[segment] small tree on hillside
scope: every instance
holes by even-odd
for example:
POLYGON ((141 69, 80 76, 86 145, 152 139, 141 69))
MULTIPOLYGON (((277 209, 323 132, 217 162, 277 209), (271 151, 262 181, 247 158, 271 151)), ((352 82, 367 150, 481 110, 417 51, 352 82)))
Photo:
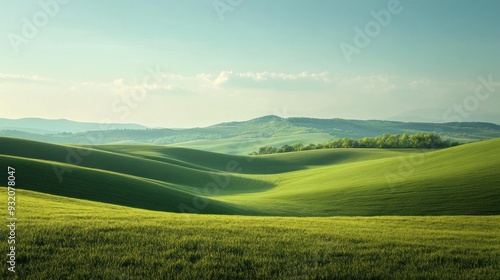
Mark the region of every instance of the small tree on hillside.
POLYGON ((292 147, 294 151, 301 151, 304 145, 300 142, 298 142, 293 144, 292 143, 292 147))

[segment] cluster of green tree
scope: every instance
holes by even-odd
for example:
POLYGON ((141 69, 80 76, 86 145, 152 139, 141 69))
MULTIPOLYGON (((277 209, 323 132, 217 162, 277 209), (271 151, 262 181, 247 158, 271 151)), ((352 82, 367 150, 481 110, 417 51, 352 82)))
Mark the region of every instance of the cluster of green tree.
POLYGON ((260 147, 258 151, 252 152, 251 155, 280 153, 329 148, 444 148, 459 145, 459 142, 452 142, 448 140, 443 140, 437 133, 418 133, 410 135, 406 133, 402 135, 396 134, 385 134, 381 136, 373 137, 367 137, 357 140, 350 138, 345 138, 337 139, 321 144, 313 144, 303 145, 301 142, 290 145, 284 145, 280 148, 269 146, 260 147))

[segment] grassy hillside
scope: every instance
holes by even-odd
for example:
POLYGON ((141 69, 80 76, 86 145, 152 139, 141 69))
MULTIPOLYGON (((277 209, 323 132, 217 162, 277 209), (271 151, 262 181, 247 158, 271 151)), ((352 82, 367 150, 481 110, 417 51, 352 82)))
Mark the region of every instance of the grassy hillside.
MULTIPOLYGON (((201 188, 205 182, 209 181, 214 172, 204 171, 201 165, 196 168, 113 153, 92 149, 48 144, 17 139, 4 138, 0 140, 0 161, 3 166, 9 165, 15 167, 19 174, 18 183, 24 189, 32 190, 71 197, 141 208, 177 212, 181 204, 192 204, 194 197, 198 197, 197 188, 201 188), (80 158, 79 166, 65 163, 68 154, 72 155, 69 160, 74 163, 75 158, 80 158)), ((206 198, 210 203, 204 209, 204 213, 217 213, 234 214, 243 212, 235 207, 206 198)), ((241 181, 246 185, 252 185, 251 179, 241 178, 234 178, 235 182, 241 181)), ((254 212, 245 210, 246 214, 254 212)))
POLYGON ((231 214, 300 216, 373 215, 479 215, 500 213, 500 158, 500 138, 437 151, 362 149, 331 149, 253 157, 228 155, 173 147, 138 145, 107 145, 91 147, 55 145, 10 138, 0 138, 0 162, 4 165, 12 165, 20 171, 19 182, 21 188, 46 193, 153 210, 231 214))
POLYGON ((214 140, 200 140, 173 144, 171 146, 216 152, 220 153, 246 155, 256 150, 260 147, 266 145, 279 147, 283 145, 299 142, 306 143, 323 143, 331 140, 332 136, 326 133, 310 133, 306 134, 300 134, 285 136, 279 136, 267 138, 255 138, 235 137, 226 139, 214 140))
MULTIPOLYGON (((386 217, 296 218, 227 216, 176 214, 142 210, 50 195, 18 189, 17 267, 15 277, 5 269, 0 270, 0 278, 6 279, 377 279, 500 279, 500 218, 496 216, 386 217)), ((7 243, 1 242, 0 251, 8 252, 7 243)), ((1 200, 6 201, 5 188, 1 187, 1 200)), ((5 225, 0 231, 3 236, 8 235, 5 225)), ((18 177, 28 176, 19 169, 18 177)))
MULTIPOLYGON (((437 215, 466 214, 500 214, 500 158, 500 138, 427 153, 411 153, 382 158, 378 155, 365 154, 362 150, 345 150, 334 153, 340 159, 345 156, 346 162, 331 163, 319 167, 271 176, 277 183, 275 187, 264 192, 221 196, 219 200, 252 207, 257 210, 278 215, 349 215, 437 215), (364 156, 356 160, 357 154, 364 156)), ((301 152, 282 155, 262 156, 271 159, 281 159, 289 161, 294 157, 302 159, 301 152)))

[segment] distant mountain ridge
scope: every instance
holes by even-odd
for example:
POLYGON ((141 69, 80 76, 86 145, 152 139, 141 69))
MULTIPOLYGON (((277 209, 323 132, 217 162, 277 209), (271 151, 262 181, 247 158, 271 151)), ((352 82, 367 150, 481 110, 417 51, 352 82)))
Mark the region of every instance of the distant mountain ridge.
MULTIPOLYGON (((0 130, 14 130, 40 134, 61 133, 65 132, 74 133, 80 132, 100 130, 103 124, 98 123, 80 122, 63 119, 50 119, 32 118, 12 119, 0 118, 0 130)), ((114 123, 109 125, 112 129, 145 129, 149 127, 137 124, 118 124, 114 123)))
POLYGON ((452 123, 426 123, 373 120, 321 119, 298 117, 286 118, 270 115, 244 121, 222 123, 202 128, 176 129, 154 129, 135 124, 113 124, 111 130, 100 130, 100 124, 92 123, 82 123, 65 120, 52 120, 34 119, 12 120, 0 119, 0 136, 13 137, 59 144, 88 144, 90 136, 95 138, 98 132, 99 140, 97 144, 122 143, 133 144, 169 144, 190 143, 189 147, 221 152, 228 152, 220 147, 238 144, 243 150, 236 149, 229 153, 244 153, 258 145, 276 145, 293 141, 311 141, 317 143, 333 139, 346 137, 358 139, 365 137, 372 137, 384 134, 396 134, 424 132, 435 132, 446 138, 461 142, 466 142, 500 137, 500 126, 492 123, 476 122, 452 123), (209 146, 215 142, 219 147, 215 149, 209 146), (245 147, 246 143, 251 142, 253 146, 245 147), (30 128, 34 124, 38 124, 36 128, 30 128))

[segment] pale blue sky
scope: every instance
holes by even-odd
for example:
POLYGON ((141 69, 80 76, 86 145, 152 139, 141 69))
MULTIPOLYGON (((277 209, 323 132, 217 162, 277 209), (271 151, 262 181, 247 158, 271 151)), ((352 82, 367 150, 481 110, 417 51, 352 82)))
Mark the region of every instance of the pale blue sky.
POLYGON ((105 119, 115 122, 127 123, 134 122, 152 126, 175 127, 204 126, 224 121, 243 120, 264 115, 299 116, 327 118, 380 119, 410 119, 414 117, 435 121, 491 121, 499 123, 500 84, 500 2, 496 1, 382 1, 284 1, 242 0, 239 5, 229 6, 237 0, 131 1, 94 1, 72 0, 0 1, 0 118, 37 117, 99 122, 105 119), (366 32, 365 27, 375 20, 372 13, 391 13, 391 19, 373 33, 367 46, 355 45, 356 27, 366 32), (340 46, 344 43, 356 47, 358 51, 347 59, 340 46), (481 86, 480 77, 489 80, 490 74, 493 84, 481 86), (399 12, 393 14, 388 6, 394 5, 399 12), (38 3, 48 3, 45 8, 38 3))

